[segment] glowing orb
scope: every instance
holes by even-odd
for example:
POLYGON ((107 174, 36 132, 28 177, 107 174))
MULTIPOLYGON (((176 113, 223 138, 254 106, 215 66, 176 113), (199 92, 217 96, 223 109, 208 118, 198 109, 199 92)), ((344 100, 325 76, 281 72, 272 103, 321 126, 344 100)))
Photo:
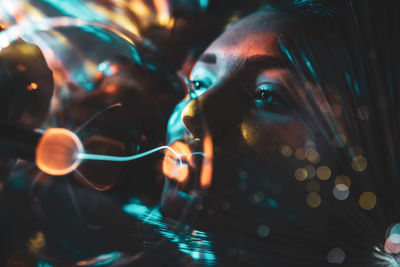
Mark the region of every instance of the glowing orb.
POLYGON ((71 172, 77 168, 80 162, 78 155, 83 152, 83 145, 77 136, 72 132, 66 129, 60 128, 51 128, 46 131, 40 139, 36 149, 36 155, 35 160, 39 169, 48 174, 53 175, 65 175, 71 172))

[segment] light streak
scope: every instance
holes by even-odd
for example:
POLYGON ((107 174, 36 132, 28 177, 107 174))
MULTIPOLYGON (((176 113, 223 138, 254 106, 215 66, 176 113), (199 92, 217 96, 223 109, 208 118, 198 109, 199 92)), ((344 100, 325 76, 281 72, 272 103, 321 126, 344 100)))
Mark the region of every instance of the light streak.
POLYGON ((14 41, 21 37, 26 36, 30 36, 34 33, 42 31, 48 31, 56 29, 54 28, 72 27, 93 26, 101 28, 109 31, 115 34, 126 41, 133 46, 136 42, 140 42, 142 39, 138 36, 116 25, 110 25, 105 23, 97 22, 89 22, 81 19, 69 17, 53 17, 51 18, 45 18, 34 20, 28 21, 24 21, 20 23, 10 26, 7 30, 0 32, 0 50, 10 45, 14 41))
POLYGON ((181 155, 176 152, 171 148, 168 146, 160 146, 145 152, 137 154, 130 156, 115 156, 96 154, 79 153, 76 157, 80 160, 90 160, 109 161, 122 162, 135 160, 149 155, 161 150, 167 149, 170 151, 179 159, 180 165, 182 165, 182 162, 181 155))
POLYGON ((212 170, 213 149, 213 144, 212 139, 210 135, 206 135, 204 139, 203 145, 204 157, 203 164, 200 176, 200 184, 202 188, 206 188, 210 187, 212 180, 212 174, 213 168, 212 170))
POLYGON ((90 118, 82 125, 75 131, 75 135, 77 133, 90 123, 96 118, 100 115, 109 110, 117 107, 121 107, 122 105, 123 104, 119 102, 114 104, 113 104, 100 111, 95 114, 90 118))

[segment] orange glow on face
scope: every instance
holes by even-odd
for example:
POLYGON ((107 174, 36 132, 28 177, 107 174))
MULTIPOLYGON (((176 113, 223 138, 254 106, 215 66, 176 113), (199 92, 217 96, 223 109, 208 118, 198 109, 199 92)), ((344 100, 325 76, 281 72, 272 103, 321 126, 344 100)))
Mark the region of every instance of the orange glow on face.
MULTIPOLYGON (((180 163, 176 155, 170 150, 166 150, 166 153, 164 159, 162 168, 164 173, 168 178, 173 179, 181 183, 183 183, 187 181, 189 174, 189 168, 188 164, 184 162, 180 163)), ((181 155, 181 159, 187 159, 191 152, 188 146, 182 142, 178 141, 171 144, 170 146, 177 154, 181 155)))
POLYGON ((213 146, 212 139, 210 135, 206 135, 204 139, 203 144, 204 157, 203 162, 200 179, 200 183, 201 187, 206 188, 210 187, 212 180, 212 168, 213 150, 213 146))
POLYGON ((27 88, 29 91, 36 90, 38 88, 38 84, 36 83, 30 83, 27 87, 27 88))
POLYGON ((44 172, 51 175, 65 175, 75 170, 78 166, 80 162, 78 158, 78 154, 83 152, 83 147, 81 142, 77 136, 72 132, 63 128, 51 128, 46 131, 40 139, 36 149, 35 161, 39 169, 44 172))
POLYGON ((157 22, 168 29, 172 28, 174 22, 173 18, 171 18, 169 10, 169 5, 167 0, 153 0, 153 2, 157 12, 157 22))

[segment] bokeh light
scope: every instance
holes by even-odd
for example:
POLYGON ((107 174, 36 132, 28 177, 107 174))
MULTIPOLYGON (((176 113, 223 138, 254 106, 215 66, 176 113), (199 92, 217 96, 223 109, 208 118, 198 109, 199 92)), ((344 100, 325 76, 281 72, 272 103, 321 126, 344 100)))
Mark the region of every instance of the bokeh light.
POLYGON ((316 208, 320 206, 322 200, 320 195, 318 193, 312 192, 307 195, 306 200, 307 205, 312 208, 316 208))
POLYGON ((318 166, 316 173, 317 173, 317 177, 322 180, 327 180, 329 179, 331 175, 331 171, 329 167, 327 166, 320 166, 319 168, 318 166))
POLYGON ((370 192, 364 192, 360 195, 359 200, 359 205, 365 210, 371 210, 375 207, 377 200, 376 196, 374 193, 370 192))

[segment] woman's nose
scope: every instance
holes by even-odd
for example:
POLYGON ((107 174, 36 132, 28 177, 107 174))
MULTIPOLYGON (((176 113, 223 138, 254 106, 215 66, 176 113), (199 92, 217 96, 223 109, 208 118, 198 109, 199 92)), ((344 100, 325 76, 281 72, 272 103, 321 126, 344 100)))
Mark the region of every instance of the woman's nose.
POLYGON ((229 80, 213 86, 200 96, 190 101, 183 110, 181 115, 181 119, 186 128, 189 130, 194 137, 202 138, 206 133, 210 133, 214 140, 217 139, 226 137, 233 128, 237 127, 244 117, 249 111, 251 107, 252 99, 245 88, 241 86, 241 84, 234 80, 229 80))

